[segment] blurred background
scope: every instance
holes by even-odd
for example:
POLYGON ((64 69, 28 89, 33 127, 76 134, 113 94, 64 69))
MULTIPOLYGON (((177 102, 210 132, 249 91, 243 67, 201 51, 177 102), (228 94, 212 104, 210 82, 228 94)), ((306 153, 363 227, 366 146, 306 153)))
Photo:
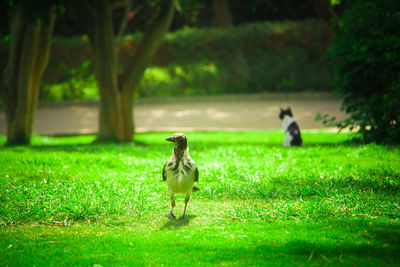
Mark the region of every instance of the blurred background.
MULTIPOLYGON (((148 63, 131 97, 135 98, 135 131, 242 129, 276 129, 281 127, 278 118, 279 107, 291 106, 302 127, 310 129, 321 128, 323 123, 314 121, 315 115, 328 113, 340 121, 348 117, 340 111, 341 100, 333 94, 334 69, 330 49, 337 39, 343 14, 352 7, 355 1, 347 0, 253 0, 249 1, 231 0, 188 0, 174 2, 175 14, 154 55, 148 63)), ((98 131, 98 108, 99 92, 93 51, 90 39, 81 23, 80 13, 90 1, 83 1, 81 8, 70 8, 67 1, 55 1, 60 3, 55 21, 48 64, 43 74, 39 95, 39 106, 34 124, 34 131, 41 134, 62 133, 94 133, 98 131), (57 125, 61 118, 66 122, 57 125)), ((142 40, 156 18, 162 1, 125 0, 121 1, 109 1, 112 18, 113 42, 116 55, 117 73, 121 73, 130 63, 142 40)), ((0 69, 7 67, 12 34, 5 34, 0 46, 0 69)), ((3 113, 0 117, 0 134, 6 134, 5 117, 3 113)))
MULTIPOLYGON (((230 0, 190 0, 179 2, 172 23, 150 65, 146 70, 135 94, 136 98, 149 97, 213 95, 240 93, 287 92, 331 92, 332 70, 324 53, 334 40, 332 28, 317 11, 318 4, 313 0, 300 1, 286 0, 254 0, 250 1, 230 0)), ((97 99, 98 95, 91 57, 92 53, 88 41, 80 27, 73 12, 66 12, 57 17, 54 29, 50 60, 44 75, 40 96, 41 100, 61 101, 75 99, 97 99)), ((116 1, 113 14, 114 30, 119 63, 124 65, 129 57, 133 54, 141 39, 142 33, 154 19, 156 1, 129 1, 116 1)), ((2 67, 6 64, 7 47, 2 47, 2 67)))

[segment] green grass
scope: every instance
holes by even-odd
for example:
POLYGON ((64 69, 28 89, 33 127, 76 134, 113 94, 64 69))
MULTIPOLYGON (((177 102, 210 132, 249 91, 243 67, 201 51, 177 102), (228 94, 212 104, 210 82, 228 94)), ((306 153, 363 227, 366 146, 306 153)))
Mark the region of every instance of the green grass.
MULTIPOLYGON (((349 142, 351 135, 325 132, 307 132, 303 134, 304 148, 285 148, 281 145, 283 136, 282 132, 194 132, 188 134, 191 156, 199 166, 200 176, 198 186, 202 190, 194 193, 190 201, 185 220, 168 220, 169 200, 166 184, 160 181, 162 166, 171 153, 173 147, 163 139, 171 133, 138 134, 135 138, 138 144, 91 144, 95 136, 59 137, 35 137, 31 147, 0 147, 0 262, 2 266, 62 265, 66 266, 121 265, 270 265, 277 266, 298 265, 391 266, 400 264, 400 146, 359 145, 349 142)), ((183 212, 183 196, 177 198, 176 216, 183 212)), ((0 136, 0 144, 4 144, 5 138, 0 136)))

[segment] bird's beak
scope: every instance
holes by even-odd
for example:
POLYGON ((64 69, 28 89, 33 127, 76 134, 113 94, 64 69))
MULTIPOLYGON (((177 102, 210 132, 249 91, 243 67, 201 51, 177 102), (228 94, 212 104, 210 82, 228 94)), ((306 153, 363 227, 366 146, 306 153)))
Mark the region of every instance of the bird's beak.
POLYGON ((175 140, 173 136, 169 136, 171 137, 167 137, 165 140, 167 141, 174 142, 175 140))

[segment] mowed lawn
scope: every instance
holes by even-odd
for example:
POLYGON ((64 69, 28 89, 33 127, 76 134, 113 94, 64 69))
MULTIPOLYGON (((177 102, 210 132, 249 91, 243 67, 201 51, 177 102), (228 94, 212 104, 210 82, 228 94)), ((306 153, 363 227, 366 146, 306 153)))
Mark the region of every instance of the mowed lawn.
MULTIPOLYGON (((172 145, 163 139, 172 133, 137 134, 135 138, 137 144, 91 144, 95 136, 59 137, 35 137, 31 147, 0 147, 0 266, 10 266, 179 265, 241 265, 300 266, 304 265, 383 266, 400 265, 400 147, 350 143, 352 135, 323 132, 303 132, 304 146, 300 148, 286 148, 282 146, 283 134, 280 130, 267 132, 187 132, 191 156, 199 167, 199 192, 192 194, 185 220, 171 220, 167 218, 170 207, 167 185, 161 181, 162 166, 172 151, 172 145)), ((176 216, 182 215, 184 200, 180 195, 177 199, 176 216)), ((4 144, 5 138, 0 136, 0 143, 4 144)))

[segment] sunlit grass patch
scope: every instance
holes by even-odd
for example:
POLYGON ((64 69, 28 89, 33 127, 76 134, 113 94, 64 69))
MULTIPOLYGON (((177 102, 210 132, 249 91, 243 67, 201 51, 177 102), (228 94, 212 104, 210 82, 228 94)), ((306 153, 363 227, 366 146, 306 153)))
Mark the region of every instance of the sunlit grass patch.
MULTIPOLYGON (((188 132, 190 154, 199 167, 200 175, 198 186, 201 190, 193 194, 184 220, 168 220, 167 215, 170 208, 167 186, 161 180, 162 165, 172 152, 172 146, 163 139, 171 133, 136 134, 136 144, 93 144, 94 136, 59 137, 36 136, 30 147, 0 147, 0 261, 6 265, 53 265, 61 262, 66 265, 163 265, 202 265, 206 264, 253 265, 339 265, 397 265, 400 239, 400 148, 396 146, 363 145, 351 143, 351 135, 326 132, 303 132, 305 146, 298 148, 286 148, 282 146, 283 133, 279 131, 265 132, 188 132)), ((177 196, 175 213, 179 216, 183 212, 184 196, 177 196)))

